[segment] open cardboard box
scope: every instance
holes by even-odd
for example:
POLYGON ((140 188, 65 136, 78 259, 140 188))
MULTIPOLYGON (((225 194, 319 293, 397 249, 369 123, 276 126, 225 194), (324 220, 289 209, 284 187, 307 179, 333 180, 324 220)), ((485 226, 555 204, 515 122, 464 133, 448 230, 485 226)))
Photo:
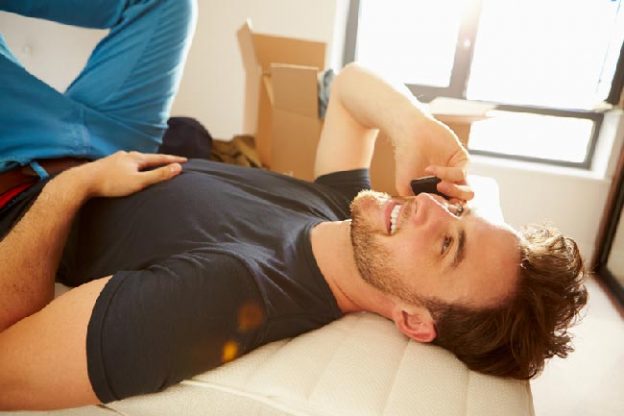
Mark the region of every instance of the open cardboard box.
MULTIPOLYGON (((247 100, 255 96, 249 92, 249 88, 257 87, 257 120, 255 137, 258 154, 262 164, 272 170, 309 180, 313 179, 313 166, 316 149, 323 122, 318 118, 317 75, 324 68, 325 56, 325 43, 253 33, 249 20, 239 30, 237 34, 243 62, 247 78, 247 100)), ((249 117, 254 111, 246 111, 245 117, 249 117)), ((245 107, 249 109, 250 103, 245 107)))
MULTIPOLYGON (((325 67, 325 43, 257 33, 253 30, 248 20, 238 31, 237 35, 247 79, 247 100, 253 100, 257 93, 257 104, 247 101, 245 114, 247 126, 255 124, 249 118, 257 114, 255 135, 258 154, 263 165, 272 170, 306 180, 312 180, 316 150, 323 122, 318 115, 318 77, 325 67)), ((382 133, 377 141, 371 168, 371 180, 374 189, 395 194, 394 181, 394 162, 393 151, 388 139, 384 138, 382 133)), ((469 115, 434 113, 435 117, 453 129, 463 143, 467 144, 471 122, 486 117, 483 113, 469 115)))

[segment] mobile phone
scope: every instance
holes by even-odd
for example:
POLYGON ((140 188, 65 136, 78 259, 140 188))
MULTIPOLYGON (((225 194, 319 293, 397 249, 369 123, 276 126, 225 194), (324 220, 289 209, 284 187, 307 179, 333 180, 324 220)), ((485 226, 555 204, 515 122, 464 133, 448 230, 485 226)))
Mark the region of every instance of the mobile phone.
POLYGON ((450 199, 446 195, 442 193, 437 190, 437 184, 441 182, 440 178, 433 176, 429 176, 418 179, 415 179, 410 182, 411 187, 415 196, 421 193, 430 193, 438 195, 443 197, 446 199, 450 199))

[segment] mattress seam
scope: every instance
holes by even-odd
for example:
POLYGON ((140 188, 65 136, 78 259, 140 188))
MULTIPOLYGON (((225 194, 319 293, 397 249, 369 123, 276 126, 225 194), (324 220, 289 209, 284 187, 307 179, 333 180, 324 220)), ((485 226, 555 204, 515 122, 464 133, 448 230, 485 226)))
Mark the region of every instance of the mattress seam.
MULTIPOLYGON (((260 369, 266 367, 267 363, 281 350, 295 338, 286 338, 278 341, 284 341, 279 344, 278 348, 274 351, 264 360, 251 371, 249 373, 244 379, 244 385, 247 389, 251 380, 255 377, 257 373, 259 373, 260 369)), ((262 345, 270 345, 271 343, 262 345)))
POLYGON ((399 372, 402 364, 406 356, 410 341, 409 340, 404 344, 403 352, 400 359, 395 367, 393 379, 389 389, 387 391, 384 405, 381 408, 381 415, 386 415, 386 409, 388 408, 390 396, 396 384, 399 372))
POLYGON ((320 373, 318 377, 316 382, 310 391, 304 396, 307 401, 310 402, 310 398, 314 393, 322 378, 323 378, 327 371, 328 366, 332 362, 336 355, 336 353, 341 346, 345 344, 346 340, 352 337, 355 330, 354 328, 360 323, 362 319, 362 315, 358 313, 357 318, 357 322, 353 325, 349 327, 348 334, 347 336, 343 337, 339 345, 336 346, 328 360, 326 361, 323 369, 320 373))
POLYGON ((289 405, 283 404, 265 395, 250 392, 246 390, 244 391, 212 382, 201 382, 190 380, 185 380, 180 383, 183 384, 196 387, 204 388, 208 387, 238 396, 257 400, 262 403, 267 404, 279 410, 288 412, 293 416, 331 416, 324 413, 318 413, 318 409, 297 409, 289 405), (311 415, 310 410, 315 413, 311 415))

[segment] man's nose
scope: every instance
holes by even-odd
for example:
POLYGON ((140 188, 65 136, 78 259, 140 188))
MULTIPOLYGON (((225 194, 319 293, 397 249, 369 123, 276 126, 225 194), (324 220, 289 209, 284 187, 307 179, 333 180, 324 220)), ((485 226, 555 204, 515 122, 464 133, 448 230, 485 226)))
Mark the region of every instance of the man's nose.
POLYGON ((426 227, 434 229, 446 224, 450 221, 452 221, 457 218, 448 210, 447 205, 444 199, 435 195, 423 193, 423 194, 418 195, 418 209, 416 213, 416 218, 420 217, 419 222, 426 227), (420 215, 418 215, 418 211, 421 211, 420 215))

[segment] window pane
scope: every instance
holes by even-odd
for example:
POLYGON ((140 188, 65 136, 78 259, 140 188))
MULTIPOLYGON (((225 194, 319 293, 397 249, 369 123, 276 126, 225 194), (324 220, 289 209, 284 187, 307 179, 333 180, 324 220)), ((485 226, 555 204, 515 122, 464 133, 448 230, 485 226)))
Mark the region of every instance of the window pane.
POLYGON ((433 0, 394 0, 390 1, 370 0, 361 0, 358 24, 356 59, 371 68, 382 74, 409 84, 417 84, 444 87, 449 85, 463 4, 467 2, 460 0, 439 1, 433 0))
POLYGON ((541 106, 559 108, 592 108, 606 97, 604 81, 610 86, 615 66, 621 45, 624 26, 618 13, 620 1, 598 0, 484 0, 467 91, 467 98, 513 104, 541 106))
POLYGON ((568 117, 547 116, 534 114, 497 111, 488 112, 491 118, 473 123, 471 128, 469 140, 469 149, 536 158, 558 160, 576 163, 582 163, 585 158, 592 132, 593 120, 568 117))

